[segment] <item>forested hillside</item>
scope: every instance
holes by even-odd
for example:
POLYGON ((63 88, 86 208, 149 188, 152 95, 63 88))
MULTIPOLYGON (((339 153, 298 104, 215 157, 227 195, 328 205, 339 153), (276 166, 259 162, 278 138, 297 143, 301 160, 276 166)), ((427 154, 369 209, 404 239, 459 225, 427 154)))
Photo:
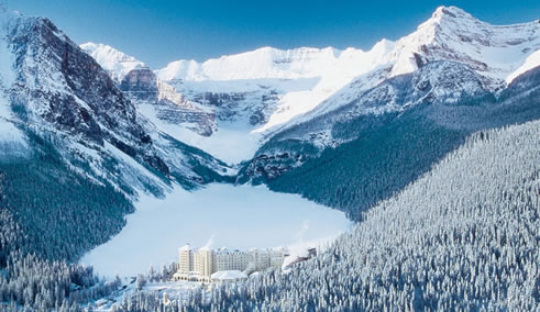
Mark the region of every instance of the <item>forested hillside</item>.
MULTIPOLYGON (((434 82, 430 83, 432 90, 449 93, 460 88, 459 82, 447 82, 448 64, 434 63, 411 75, 404 75, 385 82, 343 107, 313 120, 294 127, 276 135, 259 150, 253 160, 245 164, 238 180, 242 182, 250 179, 256 183, 267 183, 272 190, 302 194, 306 198, 346 212, 354 220, 359 220, 363 212, 382 200, 387 199, 426 172, 446 154, 461 145, 467 136, 477 131, 540 119, 540 89, 537 82, 540 78, 540 68, 536 68, 515 79, 508 87, 493 95, 478 91, 478 95, 465 95, 456 102, 448 102, 448 98, 433 97, 433 92, 409 91, 419 89, 424 75, 429 75, 434 82), (327 126, 336 144, 321 147, 317 139, 310 141, 301 138, 307 133, 318 133, 327 126), (362 112, 366 105, 378 107, 397 105, 402 108, 395 112, 369 113, 362 112), (389 85, 395 89, 393 98, 388 96, 389 85)), ((472 73, 468 80, 477 81, 472 73)))
POLYGON ((76 263, 85 252, 107 241, 124 227, 126 215, 134 211, 133 204, 141 193, 148 193, 158 197, 162 196, 175 185, 188 189, 196 188, 212 181, 227 179, 220 175, 228 169, 218 160, 199 150, 161 133, 150 123, 138 115, 135 107, 118 88, 96 61, 84 52, 47 18, 27 18, 19 13, 7 11, 0 0, 0 140, 0 311, 5 304, 32 307, 37 310, 73 305, 80 299, 101 295, 110 287, 101 285, 91 269, 80 267, 76 263))
MULTIPOLYGON (((0 0, 0 311, 72 311, 106 307, 119 311, 384 311, 412 310, 443 311, 540 311, 540 24, 536 21, 513 25, 490 25, 455 7, 440 7, 416 31, 394 43, 383 39, 370 51, 303 48, 285 51, 267 48, 201 63, 178 61, 157 72, 128 55, 104 45, 78 45, 46 18, 29 18, 6 9, 0 0), (279 269, 258 273, 246 280, 188 292, 186 300, 159 298, 157 293, 139 290, 145 279, 102 279, 90 268, 78 264, 84 254, 120 233, 127 223, 126 218, 147 197, 157 200, 180 187, 193 193, 211 183, 266 184, 271 191, 296 194, 346 213, 357 224, 320 256, 297 265, 284 274, 279 269)), ((208 220, 196 221, 189 212, 173 216, 165 211, 169 225, 142 219, 157 236, 183 240, 168 229, 186 224, 216 237, 208 220)), ((237 204, 222 204, 222 193, 200 193, 193 195, 217 199, 206 205, 228 216, 237 204)), ((280 220, 268 235, 274 235, 300 207, 290 200, 284 212, 270 210, 280 220)), ((260 223, 218 220, 245 237, 239 225, 260 223)), ((302 227, 323 232, 311 214, 302 227)), ((203 216, 200 208, 170 198, 174 208, 183 205, 203 216)), ((242 213, 252 216, 262 198, 251 192, 258 202, 242 213)), ((171 265, 161 277, 164 283, 174 270, 171 265)), ((152 255, 136 238, 136 248, 152 255)), ((273 226, 268 217, 256 220, 273 226)), ((145 234, 151 245, 156 240, 145 234)))
POLYGON ((363 222, 359 223, 352 232, 345 234, 324 254, 299 266, 288 273, 269 272, 241 284, 232 284, 214 288, 208 296, 203 293, 193 293, 188 302, 174 302, 166 306, 156 301, 154 295, 134 293, 117 308, 126 311, 144 311, 162 309, 169 311, 226 311, 296 311, 429 310, 488 310, 535 311, 540 308, 540 207, 540 121, 502 129, 480 132, 468 139, 462 147, 447 156, 431 170, 399 194, 379 204, 366 214, 363 222))

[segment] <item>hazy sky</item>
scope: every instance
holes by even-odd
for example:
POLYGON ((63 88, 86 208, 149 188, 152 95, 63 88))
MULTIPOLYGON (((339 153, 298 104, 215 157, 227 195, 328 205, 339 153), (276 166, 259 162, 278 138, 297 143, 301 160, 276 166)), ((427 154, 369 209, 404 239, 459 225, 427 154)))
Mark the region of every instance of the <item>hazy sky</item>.
POLYGON ((345 48, 349 46, 368 49, 381 38, 395 40, 413 31, 418 24, 429 18, 438 5, 455 5, 464 9, 478 18, 494 24, 502 24, 524 22, 540 19, 540 0, 511 1, 507 0, 477 0, 444 2, 425 0, 342 1, 338 0, 273 0, 267 1, 245 0, 48 0, 2 0, 13 10, 18 10, 27 16, 46 16, 78 43, 90 41, 108 44, 138 58, 154 68, 161 67, 171 61, 183 58, 201 60, 245 51, 264 46, 273 46, 279 48, 291 48, 304 46, 345 48))

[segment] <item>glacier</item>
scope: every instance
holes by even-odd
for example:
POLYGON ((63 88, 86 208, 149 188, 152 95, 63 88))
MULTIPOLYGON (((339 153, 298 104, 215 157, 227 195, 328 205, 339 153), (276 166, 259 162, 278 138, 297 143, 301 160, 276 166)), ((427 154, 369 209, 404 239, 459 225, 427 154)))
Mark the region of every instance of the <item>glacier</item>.
MULTIPOLYGON (((365 51, 351 47, 346 49, 305 47, 286 50, 266 47, 234 55, 227 55, 202 62, 191 60, 179 60, 169 63, 166 67, 154 70, 157 79, 171 86, 188 102, 206 108, 214 118, 214 131, 208 136, 193 135, 193 125, 189 128, 182 124, 168 122, 167 133, 180 140, 197 147, 230 164, 236 164, 253 157, 255 151, 274 136, 300 124, 313 120, 337 110, 389 79, 412 73, 431 62, 449 61, 469 67, 480 77, 483 89, 496 93, 508 86, 516 77, 540 65, 538 54, 540 47, 540 25, 537 21, 511 25, 494 25, 481 21, 459 8, 452 6, 441 6, 423 23, 414 32, 395 41, 382 39, 369 50, 365 51), (235 150, 233 155, 226 150, 235 150), (221 146, 231 146, 225 150, 221 146)), ((113 77, 124 75, 133 68, 147 65, 106 45, 90 43, 81 45, 109 71, 113 77)), ((324 145, 333 143, 328 134, 317 134, 327 138, 317 143, 324 145)), ((156 121, 156 115, 149 109, 144 109, 149 119, 156 121)), ((400 108, 388 106, 386 112, 400 108)), ((366 110, 366 114, 379 112, 366 110)))

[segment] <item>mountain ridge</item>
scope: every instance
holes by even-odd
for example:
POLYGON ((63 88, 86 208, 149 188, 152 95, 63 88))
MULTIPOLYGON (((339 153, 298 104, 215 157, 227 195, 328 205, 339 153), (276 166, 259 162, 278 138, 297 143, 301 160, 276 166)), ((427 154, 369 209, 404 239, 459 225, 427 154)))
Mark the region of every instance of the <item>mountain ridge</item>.
MULTIPOLYGON (((386 309, 503 309, 530 310, 539 305, 539 284, 537 260, 539 163, 537 157, 540 110, 540 26, 533 23, 503 26, 485 24, 457 7, 440 7, 415 32, 395 42, 383 41, 370 51, 298 48, 295 53, 267 48, 250 53, 218 59, 199 72, 192 63, 179 73, 184 79, 161 75, 141 62, 106 45, 88 44, 80 47, 46 18, 29 18, 2 10, 0 3, 0 309, 82 310, 82 304, 126 311, 170 310, 331 309, 355 310, 386 309), (168 298, 164 290, 164 301, 156 300, 159 290, 145 288, 143 275, 123 285, 122 280, 103 281, 91 269, 76 264, 85 252, 108 241, 126 226, 126 216, 133 212, 142 192, 149 205, 180 186, 197 202, 195 191, 213 182, 263 184, 275 192, 291 193, 344 212, 357 224, 352 232, 343 235, 328 251, 282 274, 278 271, 262 272, 245 283, 190 291, 185 297, 168 298), (254 71, 241 72, 262 59, 254 71)), ((171 226, 182 226, 182 221, 199 228, 188 215, 179 220, 164 212, 171 226)), ((176 268, 165 268, 161 278, 168 278, 176 268)), ((176 209, 179 203, 172 196, 171 208, 176 209)), ((164 236, 168 227, 160 223, 164 236)))
MULTIPOLYGON (((190 60, 181 60, 170 63, 166 68, 154 70, 159 79, 172 86, 189 101, 210 109, 216 119, 212 133, 206 138, 194 138, 187 132, 173 130, 179 138, 208 152, 216 142, 212 134, 217 132, 219 139, 234 140, 234 145, 247 137, 252 147, 233 159, 237 163, 252 157, 255 150, 276 135, 290 128, 339 109, 386 80, 413 72, 431 62, 450 61, 468 66, 477 74, 484 89, 497 93, 526 71, 540 65, 539 53, 540 45, 540 24, 536 22, 507 25, 491 25, 454 6, 441 6, 436 9, 430 18, 418 26, 414 32, 395 41, 381 40, 368 51, 351 48, 340 50, 332 48, 302 48, 283 50, 266 47, 243 53, 220 57, 200 63, 190 60), (231 137, 219 136, 233 128, 237 134, 231 137)), ((212 151, 217 158, 226 156, 212 151)))
MULTIPOLYGON (((64 33, 46 18, 28 18, 4 10, 0 15, 0 62, 4 70, 0 72, 0 156, 0 207, 7 212, 21 230, 22 245, 17 246, 21 255, 32 253, 41 259, 74 261, 91 247, 104 242, 119 231, 125 223, 125 215, 133 211, 132 203, 138 199, 140 193, 147 193, 160 198, 176 186, 188 189, 199 188, 212 181, 227 180, 229 167, 202 151, 182 143, 156 130, 150 122, 138 114, 136 107, 94 59, 84 52, 64 33)), ((10 251, 1 250, 2 258, 10 251)))

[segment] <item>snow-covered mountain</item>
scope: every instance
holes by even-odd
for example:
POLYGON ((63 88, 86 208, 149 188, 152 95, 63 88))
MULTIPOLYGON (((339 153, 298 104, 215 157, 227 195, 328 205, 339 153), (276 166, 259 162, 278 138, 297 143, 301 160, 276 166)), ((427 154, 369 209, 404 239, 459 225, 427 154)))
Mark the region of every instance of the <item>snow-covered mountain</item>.
POLYGON ((237 162, 251 157, 255 149, 276 129, 295 117, 310 111, 350 82, 357 76, 375 69, 383 62, 386 55, 393 47, 393 43, 387 40, 382 40, 368 51, 351 48, 342 51, 332 48, 301 48, 289 50, 283 50, 267 47, 250 52, 213 59, 200 63, 182 60, 171 63, 165 68, 156 70, 157 76, 173 85, 190 100, 214 107, 218 121, 218 131, 236 134, 223 138, 238 142, 245 142, 247 136, 252 147, 234 158, 237 162))
MULTIPOLYGON (((195 189, 214 181, 226 181, 231 173, 230 168, 206 153, 173 138, 138 112, 135 95, 150 96, 144 68, 139 66, 126 74, 131 92, 123 92, 105 69, 46 18, 29 18, 8 11, 0 6, 0 219, 0 246, 0 266, 4 268, 11 251, 24 255, 31 254, 42 259, 75 261, 92 247, 104 243, 120 231, 126 222, 125 216, 134 210, 133 204, 141 195, 161 197, 176 188, 195 189), (14 238, 6 243, 6 233, 14 238)), ((177 105, 163 100, 161 105, 177 105)))
POLYGON ((357 198, 344 204, 334 202, 365 177, 385 172, 379 182, 368 181, 362 192, 371 193, 371 186, 378 190, 388 182, 381 194, 398 190, 427 169, 431 164, 460 143, 466 134, 476 130, 530 120, 539 116, 536 95, 540 24, 536 22, 509 26, 495 26, 479 21, 456 7, 441 7, 413 33, 395 42, 381 40, 370 51, 303 48, 285 51, 267 48, 199 63, 181 60, 154 71, 137 59, 105 45, 89 43, 79 48, 47 19, 25 17, 2 11, 2 61, 0 114, 3 133, 1 137, 4 157, 33 157, 39 144, 42 153, 51 147, 66 166, 86 179, 109 185, 129 196, 137 190, 148 190, 159 195, 175 181, 188 189, 206 182, 221 179, 232 171, 217 159, 233 164, 246 160, 236 181, 262 181, 281 191, 300 193, 317 201, 322 199, 311 197, 309 184, 332 180, 337 171, 344 169, 355 172, 349 165, 366 165, 348 186, 328 185, 324 203, 344 210, 370 204, 370 200, 359 206, 357 198), (326 179, 313 179, 301 170, 311 170, 320 163, 336 163, 340 169, 329 166, 316 172, 326 179), (425 150, 421 158, 410 159, 417 149, 425 150), (407 160, 408 170, 392 170, 392 164, 400 169, 407 160), (354 159, 340 159, 350 153, 356 155, 354 159), (395 149, 403 149, 403 153, 387 153, 395 149))
MULTIPOLYGON (((419 26, 415 32, 397 41, 390 52, 386 53, 382 61, 376 69, 358 76, 349 84, 318 105, 314 109, 282 126, 281 130, 318 118, 333 111, 339 110, 353 102, 373 102, 374 93, 379 93, 378 101, 386 104, 375 109, 373 104, 355 108, 355 113, 348 112, 350 119, 352 115, 399 111, 416 103, 410 99, 401 105, 395 105, 396 90, 385 89, 386 80, 420 71, 427 65, 436 62, 446 62, 447 66, 438 66, 439 73, 431 67, 428 79, 425 74, 419 78, 418 87, 410 92, 430 88, 424 95, 446 102, 460 102, 464 93, 477 93, 490 92, 495 95, 523 73, 540 65, 540 25, 537 21, 521 24, 502 26, 489 24, 478 20, 457 7, 438 7, 431 18, 419 26), (453 83, 458 79, 463 80, 462 69, 476 77, 473 84, 453 83), (431 88, 435 78, 444 84, 437 88, 431 88)), ((416 104, 423 98, 417 97, 416 104)))
POLYGON ((265 47, 249 52, 208 60, 203 63, 198 63, 194 61, 179 60, 171 63, 164 68, 156 71, 160 78, 167 81, 181 80, 186 81, 220 81, 258 79, 289 79, 310 78, 334 75, 334 78, 340 79, 344 76, 356 75, 360 71, 368 69, 381 58, 392 48, 393 43, 384 39, 370 51, 366 52, 352 48, 341 50, 329 47, 323 49, 306 47, 288 50, 281 50, 269 47, 265 47))
POLYGON ((540 23, 536 22, 507 26, 495 26, 478 21, 460 9, 453 7, 441 7, 412 34, 397 41, 393 50, 387 56, 385 63, 372 71, 359 76, 309 112, 290 121, 273 134, 256 153, 254 158, 242 170, 239 181, 262 181, 278 191, 300 193, 309 198, 350 212, 353 218, 360 218, 359 213, 404 187, 429 169, 431 165, 460 144, 471 132, 540 118, 539 64, 535 63, 540 40, 540 23))
MULTIPOLYGON (((333 48, 318 49, 314 48, 302 48, 291 50, 280 50, 268 47, 245 53, 208 60, 201 64, 194 61, 182 60, 170 63, 167 67, 155 71, 159 81, 166 85, 174 87, 187 102, 199 104, 209 110, 216 119, 215 131, 202 133, 205 137, 195 136, 179 123, 177 129, 168 121, 164 127, 168 128, 168 133, 183 141, 196 146, 230 163, 236 163, 242 160, 249 159, 272 130, 299 115, 311 110, 358 75, 374 69, 383 61, 386 54, 392 49, 393 43, 383 39, 367 52, 352 48, 341 51, 333 48), (234 148, 228 150, 223 142, 234 148)), ((119 81, 125 78, 130 70, 139 70, 146 67, 143 63, 108 46, 100 44, 87 43, 80 46, 91 55, 119 81)), ((160 119, 158 115, 153 113, 149 106, 142 110, 152 120, 160 119)))
POLYGON ((396 42, 395 49, 390 53, 389 60, 394 63, 392 68, 391 77, 412 72, 427 63, 439 60, 446 60, 455 61, 467 65, 485 78, 485 85, 493 90, 504 87, 505 83, 511 82, 512 78, 523 72, 518 70, 525 62, 529 56, 540 48, 540 24, 536 21, 528 23, 511 25, 493 25, 480 21, 461 9, 454 7, 439 7, 428 21, 420 25, 416 31, 396 42))
MULTIPOLYGON (((16 310, 25 306, 37 309, 65 307, 66 302, 92 301, 119 288, 119 281, 103 286, 89 269, 69 266, 61 261, 78 261, 87 250, 106 242, 126 225, 126 215, 134 211, 134 203, 144 191, 141 224, 148 225, 147 214, 159 214, 160 231, 144 237, 150 246, 179 222, 172 214, 193 221, 182 213, 203 206, 215 212, 221 198, 201 202, 197 197, 211 194, 242 201, 246 195, 235 197, 225 185, 220 193, 190 192, 210 182, 266 184, 273 191, 295 194, 345 212, 353 221, 366 221, 351 235, 346 236, 326 254, 301 267, 315 270, 300 270, 281 276, 276 271, 254 277, 276 291, 276 280, 293 281, 290 298, 298 295, 316 310, 343 299, 342 288, 334 287, 300 296, 294 283, 309 281, 316 290, 324 273, 322 286, 357 283, 345 289, 366 289, 354 301, 343 301, 349 309, 384 306, 399 299, 400 307, 465 308, 491 307, 486 298, 498 306, 526 310, 535 304, 534 256, 520 268, 515 254, 529 254, 536 244, 524 244, 508 257, 499 257, 509 247, 500 230, 522 224, 514 221, 533 212, 538 177, 534 146, 540 114, 540 22, 503 26, 485 24, 456 7, 441 7, 413 33, 394 42, 382 40, 369 51, 303 48, 284 51, 266 48, 202 62, 180 60, 158 70, 107 45, 89 43, 79 47, 47 18, 28 18, 0 9, 0 289, 0 306, 16 310), (455 243, 493 243, 493 236, 500 244, 471 260, 477 264, 476 283, 486 287, 471 289, 469 265, 454 254, 464 254, 455 243), (378 263, 385 257, 399 264, 395 275, 382 265, 380 271, 390 277, 386 290, 378 279, 367 283, 361 279, 379 270, 367 264, 365 250, 378 263), (458 239, 456 229, 480 207, 479 223, 494 215, 509 224, 477 230, 477 222, 458 239), (497 270, 528 288, 525 300, 513 284, 500 289, 485 281, 497 270), (437 277, 426 284, 424 276, 419 279, 411 259, 421 259, 428 269, 438 262, 451 263, 443 271, 423 270, 437 277), (436 226, 416 243, 403 244, 402 224, 416 233, 430 222, 436 226), (155 199, 180 186, 188 190, 168 198, 172 210, 161 210, 155 199), (515 218, 506 218, 509 205, 522 204, 515 218), (438 245, 459 248, 446 254, 432 248, 438 245), (463 267, 462 278, 454 278, 455 263, 463 267), (495 269, 482 275, 486 258, 495 269), (460 294, 452 293, 454 280, 463 286, 460 294), (482 241, 473 239, 486 231, 494 235, 482 241), (443 208, 456 203, 449 220, 443 208), (500 132, 495 128, 532 121, 500 132), (380 301, 378 293, 391 294, 387 301, 380 301), (442 285, 435 303, 432 290, 442 285), (362 274, 350 279, 351 267, 362 274), (386 244, 380 245, 378 239, 387 235, 386 244), (365 301, 367 293, 375 294, 371 301, 365 301), (363 247, 358 256, 349 253, 363 247), (471 301, 461 301, 464 292, 471 301), (348 274, 326 274, 332 270, 348 274), (374 206, 372 215, 364 212, 374 206), (522 303, 513 305, 511 297, 522 303)), ((230 303, 247 308, 242 286, 232 292, 241 300, 222 300, 223 307, 230 303)), ((187 305, 223 297, 191 295, 187 305)), ((269 302, 273 307, 292 308, 287 300, 269 302)), ((539 235, 524 232, 531 243, 539 235)), ((301 233, 311 226, 307 221, 301 233)), ((230 213, 222 209, 218 216, 230 213)))
MULTIPOLYGON (((332 48, 303 48, 284 50, 267 47, 244 53, 211 59, 201 63, 191 60, 179 60, 154 71, 158 79, 178 92, 184 100, 206 111, 214 118, 209 131, 195 131, 204 136, 192 135, 197 128, 193 123, 190 129, 182 126, 182 120, 165 121, 167 132, 178 139, 198 147, 230 163, 234 163, 251 158, 258 148, 276 134, 303 123, 340 109, 358 98, 371 89, 377 87, 386 80, 412 73, 433 62, 446 61, 456 63, 456 75, 463 65, 477 76, 480 89, 494 93, 503 89, 521 74, 539 65, 540 25, 537 21, 529 23, 502 26, 485 23, 456 7, 439 7, 427 21, 421 24, 415 32, 394 42, 383 39, 368 51, 351 48, 340 50, 332 48)), ((143 63, 105 45, 87 44, 82 46, 119 80, 134 68, 146 68, 143 63)), ((430 94, 446 101, 459 101, 462 84, 455 90, 438 88, 439 94, 430 94)), ((395 105, 390 104, 375 110, 371 107, 360 111, 367 114, 400 110, 413 104, 395 105)), ((336 140, 319 133, 320 144, 335 144, 336 140)), ((154 121, 160 119, 149 106, 145 108, 146 116, 154 121)), ((475 89, 463 92, 476 93, 475 89)), ((446 79, 454 79, 447 75, 446 79)))
POLYGON ((114 81, 121 81, 130 71, 137 69, 143 69, 148 68, 144 63, 111 47, 106 45, 89 42, 80 46, 81 48, 96 60, 103 68, 109 72, 114 81))
MULTIPOLYGON (((197 103, 189 101, 172 86, 158 79, 152 70, 142 62, 124 53, 104 44, 87 43, 80 46, 83 50, 91 56, 105 69, 128 98, 134 102, 139 112, 159 126, 159 130, 167 132, 167 126, 171 124, 180 127, 179 131, 194 132, 202 136, 209 136, 216 130, 215 117, 211 110, 205 108, 197 103)), ((176 136, 173 131, 171 135, 176 136)))
POLYGON ((421 24, 415 32, 398 40, 377 69, 366 74, 358 76, 352 83, 342 89, 326 101, 319 105, 311 112, 286 125, 286 127, 306 121, 339 108, 361 96, 365 92, 387 79, 415 72, 427 64, 436 61, 448 61, 465 65, 479 76, 483 88, 495 92, 505 87, 517 77, 527 71, 540 65, 540 59, 538 55, 540 48, 540 23, 536 21, 528 23, 511 25, 493 25, 480 21, 468 13, 456 7, 439 7, 427 21, 421 24))
MULTIPOLYGON (((341 51, 331 48, 320 49, 304 48, 284 51, 267 47, 250 52, 208 60, 201 64, 194 61, 182 60, 170 63, 167 67, 156 71, 157 75, 163 80, 179 83, 210 81, 227 81, 261 79, 296 79, 319 78, 318 82, 307 90, 301 90, 313 95, 320 91, 327 96, 305 97, 296 97, 299 93, 287 94, 280 98, 280 104, 290 103, 279 107, 287 111, 280 120, 278 112, 270 117, 270 122, 259 128, 258 131, 263 131, 277 125, 284 124, 293 117, 316 108, 330 95, 342 88, 355 77, 354 86, 356 92, 369 89, 385 79, 413 72, 429 62, 444 60, 465 64, 479 74, 485 87, 491 90, 498 90, 526 71, 540 64, 537 52, 540 48, 540 23, 536 21, 528 23, 512 25, 493 25, 480 21, 458 7, 439 7, 427 21, 421 24, 415 32, 394 42, 383 39, 367 52, 351 48, 341 51)), ((334 109, 340 104, 329 105, 325 103, 323 112, 334 109)))
MULTIPOLYGON (((210 168, 220 170, 220 164, 204 153, 184 145, 171 137, 156 130, 152 123, 138 115, 136 107, 124 94, 95 60, 84 52, 49 20, 42 18, 27 18, 4 10, 0 15, 1 29, 2 70, 0 75, 1 119, 2 127, 14 134, 11 138, 29 146, 36 146, 29 143, 37 137, 50 143, 74 170, 99 181, 110 183, 129 193, 136 190, 146 191, 149 184, 154 191, 167 188, 173 179, 191 187, 206 179, 193 170, 193 162, 205 163, 210 168)), ((123 59, 134 68, 125 76, 132 80, 144 82, 144 75, 133 79, 130 73, 145 69, 143 65, 130 59, 123 59)))

